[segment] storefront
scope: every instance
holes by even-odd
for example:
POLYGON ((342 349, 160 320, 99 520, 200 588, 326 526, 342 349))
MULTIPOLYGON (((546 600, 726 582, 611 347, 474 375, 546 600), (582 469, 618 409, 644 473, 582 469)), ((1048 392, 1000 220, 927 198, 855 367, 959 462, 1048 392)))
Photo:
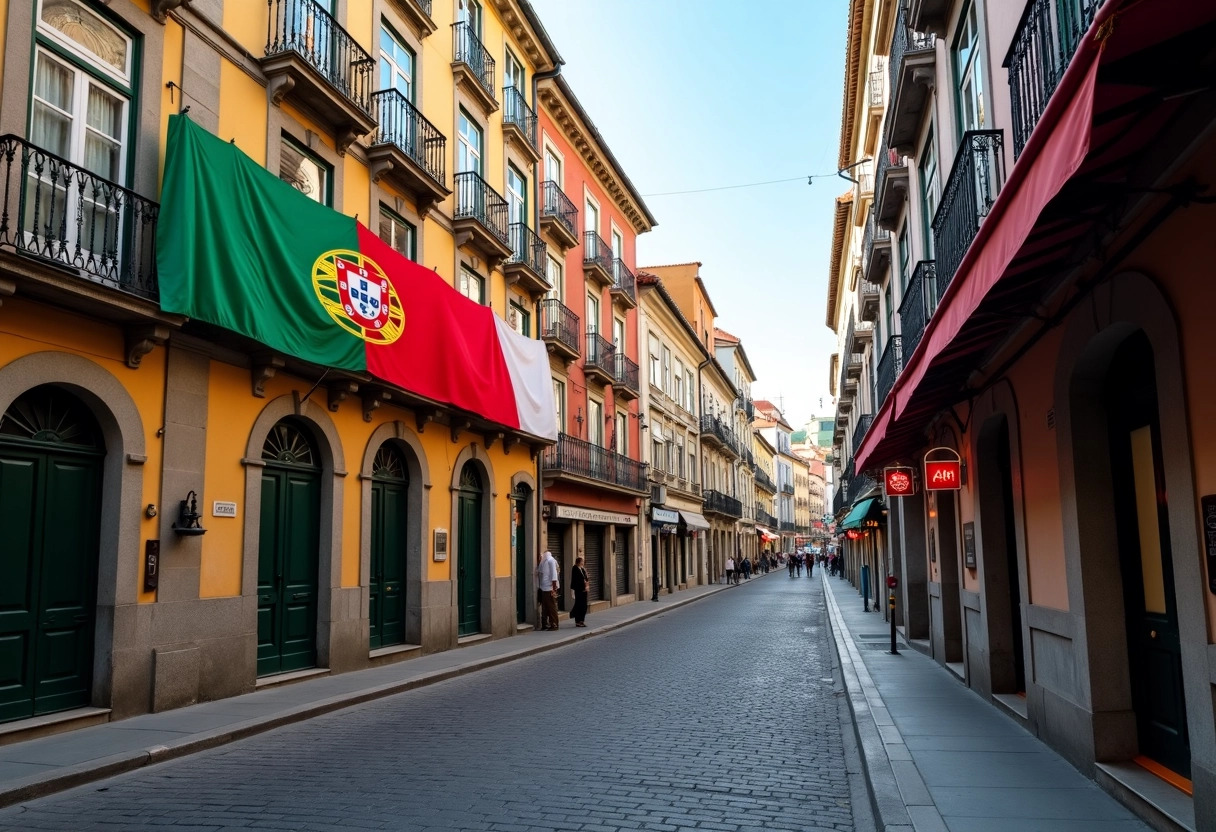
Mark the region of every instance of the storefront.
MULTIPOLYGON (((590 583, 589 600, 593 606, 597 603, 614 606, 637 599, 637 561, 639 516, 635 514, 594 508, 545 502, 545 510, 547 547, 558 561, 561 570, 563 587, 567 583, 570 570, 577 556, 583 556, 590 583)), ((563 591, 563 601, 568 593, 563 591)))

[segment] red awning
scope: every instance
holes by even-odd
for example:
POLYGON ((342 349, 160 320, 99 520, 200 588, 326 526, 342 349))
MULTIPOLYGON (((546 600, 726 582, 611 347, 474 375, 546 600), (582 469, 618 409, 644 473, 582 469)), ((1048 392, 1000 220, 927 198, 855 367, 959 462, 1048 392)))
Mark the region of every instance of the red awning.
POLYGON ((1139 157, 1187 105, 1186 91, 1200 81, 1216 30, 1216 4, 1181 0, 1107 0, 1079 45, 1071 63, 926 328, 915 352, 905 358, 905 367, 855 453, 855 470, 868 470, 903 456, 923 445, 925 427, 934 414, 960 399, 968 377, 1017 321, 1030 316, 1046 292, 1075 263, 1092 253, 1092 239, 1113 197, 1126 195, 1126 184, 1139 157))

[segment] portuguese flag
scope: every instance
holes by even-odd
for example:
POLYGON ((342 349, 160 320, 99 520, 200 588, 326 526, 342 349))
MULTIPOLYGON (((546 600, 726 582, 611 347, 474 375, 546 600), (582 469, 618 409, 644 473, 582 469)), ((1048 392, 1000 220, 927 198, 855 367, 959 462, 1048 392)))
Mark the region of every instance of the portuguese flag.
POLYGON ((405 258, 354 219, 315 202, 253 161, 234 145, 217 138, 181 115, 170 116, 157 239, 157 261, 161 308, 241 333, 285 354, 323 366, 366 373, 431 400, 459 408, 507 427, 554 441, 557 437, 548 359, 544 344, 517 334, 489 308, 465 298, 436 273, 405 258))

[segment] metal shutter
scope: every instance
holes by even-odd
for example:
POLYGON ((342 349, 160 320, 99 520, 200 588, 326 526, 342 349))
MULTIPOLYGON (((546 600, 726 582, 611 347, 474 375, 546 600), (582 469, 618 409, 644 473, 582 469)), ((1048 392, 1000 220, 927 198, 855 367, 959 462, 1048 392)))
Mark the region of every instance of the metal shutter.
POLYGON ((616 529, 615 548, 615 564, 616 594, 620 596, 628 594, 628 571, 629 561, 627 549, 627 540, 629 533, 627 529, 619 527, 616 529))
POLYGON ((569 588, 565 585, 569 574, 563 574, 563 542, 568 526, 564 525, 549 525, 547 536, 548 549, 557 562, 558 573, 561 590, 558 594, 558 609, 564 611, 569 588))
POLYGON ((585 525, 584 530, 585 567, 589 577, 590 588, 589 595, 589 601, 598 601, 603 599, 603 537, 606 530, 601 526, 585 525))

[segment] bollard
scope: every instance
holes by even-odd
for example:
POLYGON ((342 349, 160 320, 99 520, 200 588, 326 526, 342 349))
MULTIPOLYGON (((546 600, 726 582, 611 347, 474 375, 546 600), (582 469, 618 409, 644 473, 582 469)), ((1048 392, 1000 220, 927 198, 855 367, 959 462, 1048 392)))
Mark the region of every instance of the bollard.
POLYGON ((898 584, 898 578, 893 575, 888 575, 886 582, 889 589, 889 594, 888 605, 889 609, 890 631, 891 642, 890 651, 891 655, 900 655, 897 646, 897 637, 895 611, 896 600, 895 591, 898 584))
POLYGON ((870 612, 869 603, 869 565, 862 565, 860 568, 860 589, 863 596, 863 612, 870 612))

